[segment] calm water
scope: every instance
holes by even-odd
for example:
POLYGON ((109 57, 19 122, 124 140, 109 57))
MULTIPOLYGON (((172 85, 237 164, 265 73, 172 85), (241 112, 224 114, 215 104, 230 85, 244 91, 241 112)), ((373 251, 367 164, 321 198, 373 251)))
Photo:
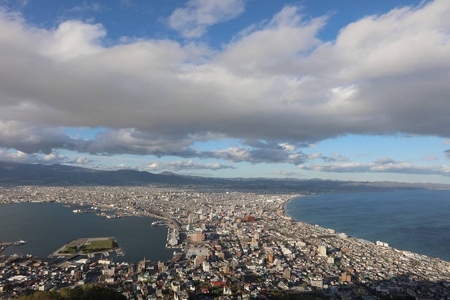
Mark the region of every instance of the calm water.
POLYGON ((115 258, 116 261, 136 262, 142 260, 144 256, 153 261, 172 259, 174 249, 165 249, 167 234, 167 227, 152 227, 151 223, 155 220, 145 217, 131 217, 112 219, 98 217, 93 213, 75 214, 71 211, 75 208, 64 207, 63 205, 54 203, 22 203, 20 204, 12 204, 0 205, 0 241, 15 241, 21 239, 28 241, 25 245, 8 247, 2 254, 10 255, 15 253, 26 254, 32 254, 36 256, 46 256, 73 239, 88 237, 101 237, 114 236, 125 252, 125 256, 115 258))
POLYGON ((373 242, 378 240, 389 243, 392 247, 402 250, 406 250, 450 261, 450 191, 424 190, 404 190, 392 192, 321 195, 296 198, 287 204, 287 211, 290 216, 297 220, 311 224, 318 224, 322 227, 334 229, 338 232, 343 232, 355 237, 366 239, 373 242))

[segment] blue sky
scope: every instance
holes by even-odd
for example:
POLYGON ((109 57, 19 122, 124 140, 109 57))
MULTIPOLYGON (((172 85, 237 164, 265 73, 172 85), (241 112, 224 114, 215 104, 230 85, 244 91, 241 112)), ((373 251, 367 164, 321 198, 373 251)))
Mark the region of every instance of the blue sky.
POLYGON ((48 164, 55 163, 112 170, 125 168, 157 173, 167 171, 185 174, 221 177, 286 177, 302 179, 317 178, 342 180, 450 183, 450 19, 450 2, 446 0, 424 1, 394 1, 322 0, 282 1, 262 0, 114 1, 0 0, 0 154, 0 160, 48 164))

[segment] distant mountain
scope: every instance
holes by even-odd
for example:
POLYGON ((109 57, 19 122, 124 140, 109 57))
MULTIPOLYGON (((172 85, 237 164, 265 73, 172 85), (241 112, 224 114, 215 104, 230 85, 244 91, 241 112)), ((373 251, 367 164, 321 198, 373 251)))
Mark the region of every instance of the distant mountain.
POLYGON ((396 188, 417 188, 440 189, 450 189, 450 185, 434 184, 416 184, 392 182, 357 182, 314 179, 309 180, 257 178, 230 178, 230 179, 180 175, 170 172, 164 172, 160 174, 131 170, 107 171, 61 165, 24 164, 0 161, 0 186, 36 185, 51 186, 82 186, 97 185, 114 186, 147 185, 190 186, 196 186, 213 189, 235 189, 251 191, 268 192, 318 193, 332 193, 355 192, 390 190, 396 188))

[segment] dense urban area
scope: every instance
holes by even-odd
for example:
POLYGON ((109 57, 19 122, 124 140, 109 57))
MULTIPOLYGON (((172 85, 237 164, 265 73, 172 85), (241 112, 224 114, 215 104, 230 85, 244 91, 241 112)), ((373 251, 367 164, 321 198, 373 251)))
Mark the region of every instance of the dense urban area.
MULTIPOLYGON (((414 299, 450 299, 450 263, 442 260, 395 249, 382 242, 374 243, 318 226, 296 221, 286 214, 285 207, 286 203, 302 194, 270 193, 258 193, 190 187, 177 188, 157 187, 49 187, 21 186, 23 187, 0 187, 0 204, 27 202, 53 202, 80 207, 79 213, 94 213, 109 217, 146 216, 154 218, 168 226, 167 247, 174 248, 176 253, 170 261, 152 261, 150 252, 146 260, 131 264, 93 256, 65 256, 35 257, 30 255, 16 256, 0 256, 0 299, 7 299, 29 294, 34 292, 93 284, 104 286, 114 290, 129 299, 165 298, 170 299, 227 299, 274 298, 298 294, 331 299, 375 299, 400 297, 414 299), (83 211, 81 207, 93 207, 83 211)), ((9 246, 12 241, 1 241, 0 251, 9 246)))

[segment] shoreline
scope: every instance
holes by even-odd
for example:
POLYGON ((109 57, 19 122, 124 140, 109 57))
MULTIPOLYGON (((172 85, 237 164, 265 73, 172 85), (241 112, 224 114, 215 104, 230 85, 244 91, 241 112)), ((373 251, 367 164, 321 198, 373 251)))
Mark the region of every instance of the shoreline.
MULTIPOLYGON (((369 240, 365 238, 359 237, 342 232, 335 230, 337 229, 323 227, 319 224, 311 224, 297 219, 291 216, 288 212, 287 205, 292 201, 301 197, 312 197, 326 195, 335 195, 350 194, 354 193, 345 193, 331 194, 323 193, 325 194, 304 195, 300 195, 285 201, 284 201, 283 205, 283 209, 282 209, 284 216, 291 218, 293 221, 298 222, 302 224, 306 224, 313 227, 317 227, 324 230, 332 230, 336 236, 339 234, 344 234, 348 236, 348 238, 353 238, 358 241, 362 241, 369 242, 375 245, 381 241, 375 241, 369 240)), ((433 257, 423 254, 409 250, 404 250, 393 247, 389 245, 388 248, 390 248, 397 252, 403 253, 407 255, 412 255, 423 256, 430 260, 436 259, 450 264, 450 259, 448 260, 438 257, 433 257)))
MULTIPOLYGON (((147 254, 141 254, 133 255, 133 251, 125 251, 120 242, 126 234, 122 232, 118 237, 115 233, 117 231, 106 233, 98 232, 93 234, 89 231, 85 231, 80 235, 74 236, 64 240, 59 241, 52 238, 48 239, 54 241, 54 245, 43 250, 37 246, 37 240, 33 240, 30 236, 28 239, 31 249, 12 249, 1 249, 6 251, 0 251, 0 256, 25 255, 31 255, 35 257, 68 257, 76 255, 86 257, 90 255, 97 255, 106 253, 113 254, 119 254, 114 256, 116 261, 133 264, 138 262, 147 254), (114 234, 117 237, 119 246, 108 250, 89 253, 58 253, 75 240, 113 237, 114 234), (136 256, 136 259, 131 258, 136 256)), ((157 229, 151 226, 151 222, 159 219, 154 216, 148 216, 144 213, 139 214, 128 215, 137 219, 146 219, 145 225, 134 229, 141 230, 143 237, 152 233, 153 238, 156 238, 162 242, 157 244, 162 246, 154 251, 157 256, 157 260, 168 260, 172 259, 172 255, 173 250, 165 246, 167 241, 167 230, 172 224, 172 220, 165 220, 165 226, 161 226, 157 229)), ((70 215, 76 217, 89 214, 100 222, 105 218, 98 216, 93 212, 85 214, 72 214, 72 207, 66 207, 72 205, 81 206, 70 201, 65 202, 47 201, 24 201, 18 202, 0 203, 3 205, 12 205, 10 204, 23 205, 31 204, 40 205, 44 204, 60 206, 70 212, 70 215)), ((133 250, 134 245, 138 245, 139 241, 132 241, 124 244, 125 249, 131 245, 133 250)), ((118 211, 122 210, 112 209, 107 212, 118 211)), ((108 222, 112 222, 114 219, 110 218, 108 222)), ((137 222, 137 224, 142 224, 142 222, 137 222)), ((23 236, 19 232, 18 236, 23 236)), ((5 235, 5 239, 9 238, 5 235)))
MULTIPOLYGON (((416 297, 426 297, 431 292, 446 298, 450 284, 450 263, 422 255, 396 250, 384 244, 375 244, 293 219, 291 215, 298 209, 304 218, 323 216, 322 221, 338 216, 337 226, 347 215, 349 223, 367 219, 369 213, 376 218, 378 211, 350 210, 361 196, 340 196, 348 201, 342 204, 338 201, 320 203, 313 197, 311 205, 317 204, 319 209, 305 214, 308 200, 299 193, 265 193, 222 191, 215 192, 180 189, 168 191, 164 188, 111 188, 99 187, 87 189, 27 188, 13 192, 20 196, 21 201, 42 199, 41 195, 49 195, 47 199, 59 198, 58 203, 94 204, 107 211, 122 211, 141 217, 152 212, 171 219, 184 226, 181 233, 183 249, 173 260, 163 244, 166 230, 154 231, 158 235, 151 239, 150 221, 145 217, 136 223, 134 218, 121 221, 104 221, 100 223, 109 228, 109 234, 95 229, 100 226, 92 216, 69 218, 64 209, 55 207, 54 211, 62 216, 52 223, 52 227, 64 229, 54 233, 55 237, 63 233, 64 240, 51 245, 56 248, 68 240, 80 236, 115 236, 120 243, 122 237, 136 231, 137 243, 123 244, 141 248, 145 254, 131 255, 127 260, 140 263, 124 263, 110 259, 94 261, 79 260, 86 265, 74 265, 73 269, 67 268, 68 263, 52 259, 60 270, 57 280, 66 280, 65 285, 74 285, 82 278, 81 284, 97 281, 126 289, 131 284, 150 286, 148 280, 159 280, 168 290, 186 280, 192 280, 196 292, 210 293, 222 277, 232 286, 245 288, 232 291, 233 297, 248 295, 241 277, 250 276, 261 279, 254 283, 255 288, 267 289, 263 296, 295 292, 318 293, 337 298, 349 292, 352 299, 360 299, 361 291, 366 295, 378 295, 379 289, 393 288, 392 293, 411 296, 407 289, 414 289, 416 297), (144 247, 149 240, 168 254, 159 261, 153 249, 144 247), (71 237, 64 232, 72 226, 80 228, 71 237), (61 220, 65 224, 62 228, 57 220, 61 220)), ((53 214, 48 210, 52 205, 41 208, 29 205, 22 208, 1 210, 0 217, 10 226, 23 225, 14 233, 28 232, 37 239, 54 238, 48 234, 48 226, 32 231, 34 223, 52 219, 53 214), (34 213, 35 218, 27 217, 34 213)), ((25 256, 13 260, 7 271, 27 263, 30 273, 37 273, 44 268, 52 275, 56 267, 43 265, 49 260, 25 256)), ((440 203, 447 205, 446 194, 435 193, 440 203)), ((367 204, 380 204, 380 194, 375 194, 367 204)), ((418 201, 428 193, 413 193, 418 201)), ((402 208, 411 198, 403 197, 403 202, 398 202, 402 208)), ((369 231, 372 225, 360 227, 360 231, 369 231)), ((43 285, 51 276, 45 276, 41 280, 43 285)), ((404 218, 417 216, 412 211, 404 218)), ((27 287, 24 283, 18 283, 17 287, 27 287)), ((89 247, 99 249, 97 243, 89 247)), ((448 245, 443 242, 441 250, 448 245)), ((383 204, 379 208, 390 207, 383 204)), ((10 258, 0 258, 4 262, 10 258)), ((55 249, 44 250, 50 252, 55 249)))
MULTIPOLYGON (((306 195, 296 194, 295 196, 283 201, 280 206, 281 216, 292 220, 299 223, 327 231, 333 231, 333 235, 344 234, 351 238, 353 238, 359 241, 365 241, 376 245, 376 242, 371 240, 354 235, 338 231, 333 228, 327 228, 317 224, 312 224, 296 219, 288 213, 287 205, 292 202, 292 201, 301 197, 312 197, 326 195, 332 195, 355 194, 353 193, 342 193, 332 194, 325 193, 321 194, 306 195)), ((178 232, 176 237, 179 237, 179 235, 182 231, 177 220, 167 215, 162 215, 164 212, 153 211, 132 216, 139 217, 147 217, 151 219, 160 219, 164 220, 168 230, 166 236, 167 243, 163 247, 167 249, 179 248, 183 249, 183 245, 180 244, 168 246, 170 234, 170 228, 176 229, 178 232)), ((423 256, 429 259, 436 259, 450 263, 450 261, 440 257, 434 257, 409 250, 403 250, 390 246, 388 247, 398 252, 423 256)), ((59 202, 55 204, 61 204, 65 206, 73 204, 70 202, 59 202)), ((29 202, 22 202, 25 203, 48 203, 44 201, 31 201, 29 202)), ((56 252, 52 252, 49 256, 54 256, 56 252)), ((14 203, 2 203, 5 204, 16 204, 14 203)), ((116 252, 115 251, 108 251, 110 252, 116 252)), ((170 257, 167 261, 171 260, 170 257)), ((85 255, 84 253, 79 255, 85 255)), ((135 263, 134 261, 129 263, 135 263)))

